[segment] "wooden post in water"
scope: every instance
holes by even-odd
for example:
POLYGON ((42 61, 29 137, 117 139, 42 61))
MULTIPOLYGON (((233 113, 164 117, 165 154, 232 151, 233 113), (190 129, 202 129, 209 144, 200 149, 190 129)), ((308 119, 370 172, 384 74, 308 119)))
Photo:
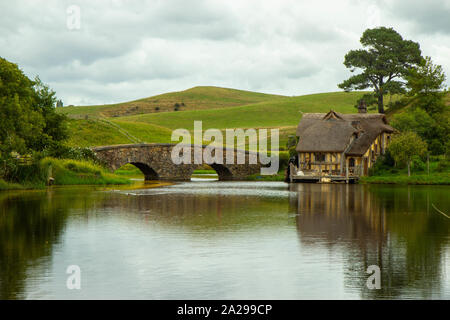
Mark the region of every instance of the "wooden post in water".
POLYGON ((322 170, 322 166, 320 162, 319 167, 319 182, 321 182, 322 170))
POLYGON ((345 159, 346 175, 346 182, 348 185, 349 181, 349 172, 348 159, 345 159))

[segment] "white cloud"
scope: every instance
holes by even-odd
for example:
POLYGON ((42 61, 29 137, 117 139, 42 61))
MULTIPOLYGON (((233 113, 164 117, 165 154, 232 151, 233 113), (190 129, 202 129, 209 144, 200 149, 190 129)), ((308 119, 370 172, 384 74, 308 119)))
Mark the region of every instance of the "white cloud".
POLYGON ((392 26, 406 38, 419 42, 424 53, 431 56, 436 63, 442 64, 446 73, 450 75, 450 30, 447 21, 449 6, 443 1, 438 5, 419 2, 405 2, 390 0, 371 1, 349 0, 341 2, 331 1, 228 1, 210 0, 178 1, 158 0, 138 1, 124 0, 96 1, 20 0, 0 3, 2 15, 0 22, 0 55, 18 64, 31 77, 38 75, 53 88, 66 104, 86 104, 119 102, 199 85, 214 85, 290 95, 327 91, 338 91, 337 84, 349 76, 349 71, 342 64, 346 51, 359 47, 359 39, 365 28, 380 25, 392 26), (66 8, 75 4, 81 8, 81 30, 69 30, 66 25, 66 8))

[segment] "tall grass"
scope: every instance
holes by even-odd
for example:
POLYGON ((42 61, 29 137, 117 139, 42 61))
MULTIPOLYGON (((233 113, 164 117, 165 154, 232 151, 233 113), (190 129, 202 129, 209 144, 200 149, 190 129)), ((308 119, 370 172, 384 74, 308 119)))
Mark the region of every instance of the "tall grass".
POLYGON ((0 190, 15 190, 24 189, 24 185, 23 187, 22 185, 17 183, 13 183, 7 182, 2 179, 0 179, 0 190))
POLYGON ((426 185, 450 185, 450 173, 445 173, 437 174, 435 173, 430 175, 426 174, 414 174, 409 177, 405 174, 376 176, 362 177, 361 176, 360 183, 385 184, 403 184, 426 185))
POLYGON ((0 179, 0 190, 29 189, 39 189, 44 188, 48 183, 50 178, 53 178, 53 185, 113 185, 132 184, 129 179, 110 173, 105 169, 100 166, 88 161, 84 161, 67 159, 59 159, 47 157, 30 165, 24 166, 20 166, 13 182, 7 181, 0 179))
POLYGON ((65 159, 45 158, 40 161, 41 170, 48 172, 47 176, 54 178, 54 185, 98 185, 121 184, 127 184, 132 183, 127 179, 108 172, 106 170, 99 166, 90 162, 84 161, 65 159))

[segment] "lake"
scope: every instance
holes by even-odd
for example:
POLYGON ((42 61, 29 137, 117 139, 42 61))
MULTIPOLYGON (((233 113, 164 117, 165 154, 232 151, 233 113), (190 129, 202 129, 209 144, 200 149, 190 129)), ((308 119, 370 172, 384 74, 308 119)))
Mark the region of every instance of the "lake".
POLYGON ((0 299, 294 299, 450 299, 450 220, 437 210, 450 214, 450 186, 403 186, 324 184, 288 184, 281 182, 221 182, 200 180, 153 188, 54 187, 48 190, 0 192, 0 299), (66 285, 69 275, 65 272, 70 265, 79 266, 81 273, 81 288, 70 290, 66 285), (379 266, 381 289, 369 289, 366 283, 370 274, 366 271, 372 265, 379 266))

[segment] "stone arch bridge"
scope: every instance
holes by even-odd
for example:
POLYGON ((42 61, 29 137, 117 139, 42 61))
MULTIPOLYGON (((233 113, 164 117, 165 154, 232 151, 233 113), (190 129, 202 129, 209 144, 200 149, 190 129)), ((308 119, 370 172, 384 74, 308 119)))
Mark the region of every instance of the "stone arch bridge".
MULTIPOLYGON (((118 145, 95 147, 91 149, 96 153, 97 157, 107 165, 112 172, 126 164, 132 164, 141 170, 145 176, 145 180, 160 180, 183 181, 189 181, 194 170, 202 165, 194 163, 194 145, 186 145, 185 147, 190 148, 191 158, 190 164, 173 164, 171 157, 172 151, 176 144, 129 144, 127 145, 118 145)), ((223 158, 221 163, 208 164, 217 172, 220 180, 243 180, 250 175, 260 173, 261 165, 257 156, 257 164, 249 164, 250 154, 256 155, 254 153, 237 149, 223 148, 223 158), (226 160, 226 156, 228 152, 234 152, 234 164, 228 164, 226 160), (244 164, 238 164, 237 159, 239 153, 241 157, 245 156, 245 160, 244 164)), ((207 146, 202 145, 202 153, 207 146)))

